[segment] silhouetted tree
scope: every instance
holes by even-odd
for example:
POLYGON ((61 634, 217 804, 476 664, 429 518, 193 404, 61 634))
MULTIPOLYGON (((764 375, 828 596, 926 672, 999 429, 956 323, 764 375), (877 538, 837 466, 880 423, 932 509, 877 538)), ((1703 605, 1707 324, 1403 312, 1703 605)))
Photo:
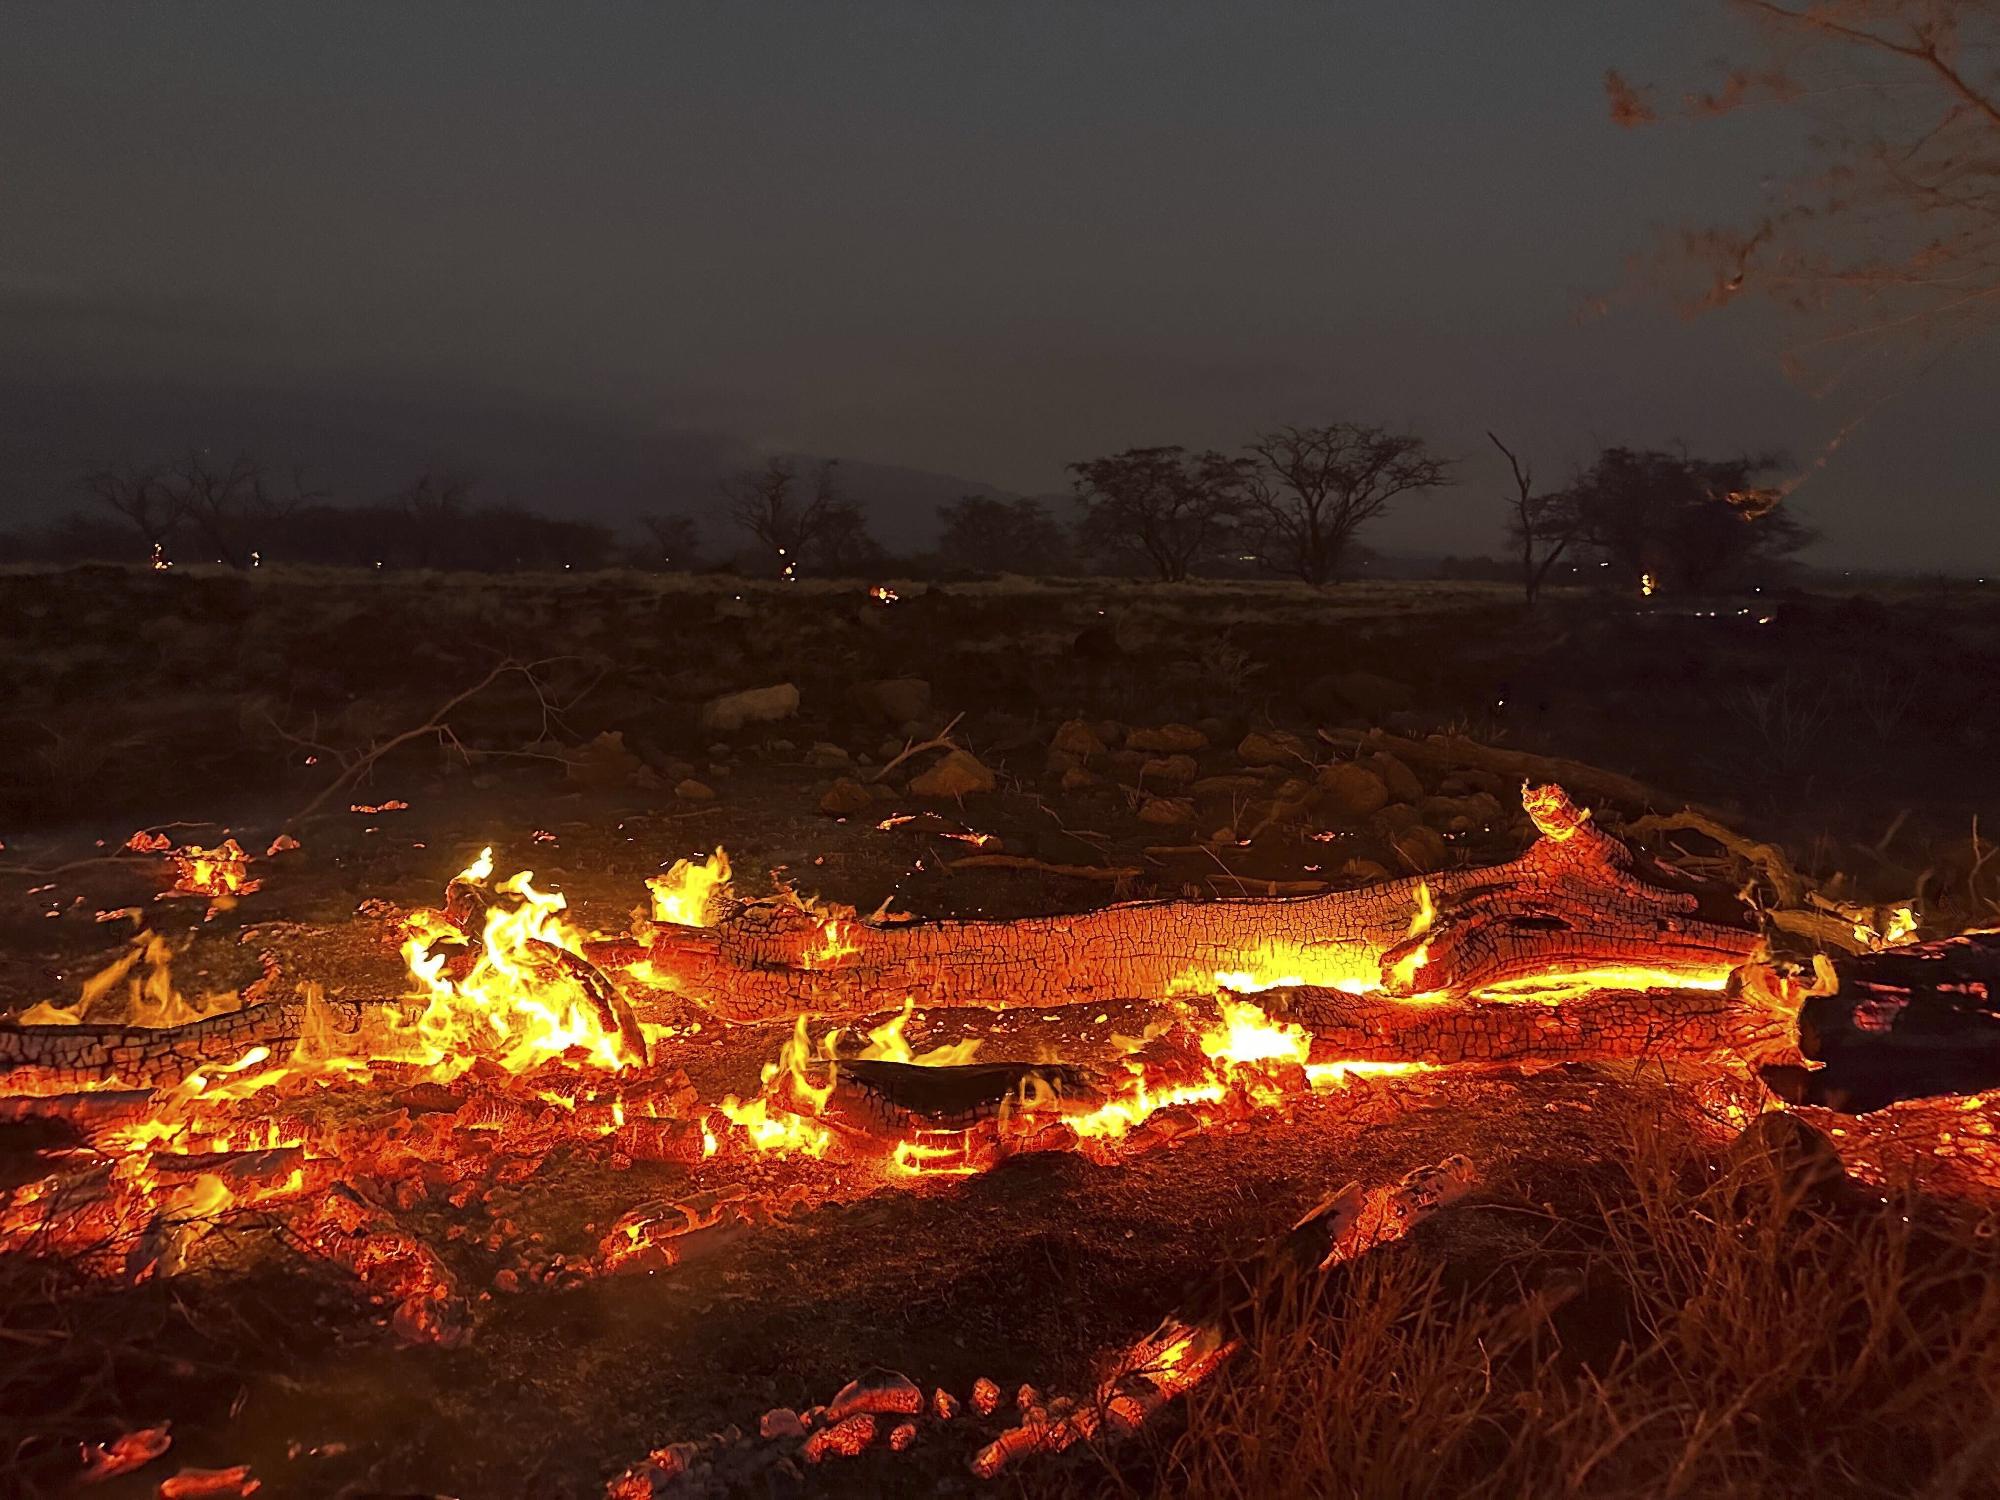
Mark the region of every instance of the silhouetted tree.
POLYGON ((399 551, 406 553, 417 568, 449 567, 455 552, 464 545, 464 531, 471 509, 472 476, 452 471, 428 470, 421 474, 391 502, 400 513, 399 551))
POLYGON ((1548 575, 1576 538, 1577 520, 1573 496, 1567 491, 1535 493, 1532 471, 1490 430, 1488 437, 1509 462, 1517 492, 1509 502, 1508 535, 1519 549, 1520 576, 1528 603, 1533 606, 1548 575))
POLYGON ((239 453, 225 468, 212 462, 202 450, 194 450, 165 469, 162 481, 192 528, 219 560, 236 569, 252 565, 284 519, 299 507, 323 497, 303 490, 299 470, 293 472, 289 494, 277 490, 258 461, 239 453))
POLYGON ((1283 427, 1257 437, 1249 445, 1248 488, 1250 524, 1259 541, 1258 550, 1271 565, 1319 587, 1336 575, 1354 534, 1400 495, 1449 484, 1448 463, 1429 454, 1421 438, 1358 424, 1338 423, 1316 427, 1283 427))
POLYGON ((1671 453, 1609 448, 1570 486, 1563 503, 1573 510, 1576 537, 1608 560, 1621 582, 1636 585, 1649 574, 1659 587, 1695 592, 1743 581, 1756 564, 1777 561, 1802 547, 1812 536, 1780 503, 1776 491, 1751 484, 1750 479, 1780 462, 1771 456, 1705 461, 1671 453))
POLYGON ((1244 463, 1212 450, 1191 454, 1178 445, 1126 450, 1113 456, 1071 464, 1076 492, 1085 509, 1078 536, 1088 550, 1102 557, 1144 556, 1164 582, 1186 579, 1196 565, 1220 554, 1235 534, 1244 499, 1244 463))
POLYGON ((825 576, 858 577, 877 570, 888 560, 885 551, 869 532, 864 514, 855 503, 847 501, 835 501, 826 507, 806 548, 806 560, 812 570, 825 576))
POLYGON ((165 482, 165 470, 160 466, 141 468, 128 465, 103 469, 84 476, 80 484, 99 502, 123 518, 138 531, 150 561, 158 568, 170 565, 167 544, 187 513, 181 495, 165 482))
POLYGON ((806 552, 820 536, 830 508, 840 502, 834 483, 834 461, 821 462, 812 475, 810 497, 792 460, 773 457, 762 470, 744 470, 723 483, 731 519, 772 552, 784 577, 794 578, 806 552))
MULTIPOLYGON (((1695 306, 1720 306, 1747 292, 1764 295, 1808 319, 1812 335, 1787 352, 1787 363, 1799 369, 1835 356, 1883 353, 1882 339, 1933 334, 1955 340, 2000 310, 2000 18, 1992 0, 1738 0, 1735 9, 1755 22, 1761 50, 1730 65, 1716 88, 1688 93, 1666 112, 1700 119, 1775 104, 1811 111, 1817 162, 1802 172, 1751 168, 1762 175, 1764 211, 1748 224, 1690 229, 1668 249, 1661 266, 1668 274, 1691 263, 1699 277, 1689 299, 1695 306)), ((1612 71, 1605 80, 1615 122, 1643 126, 1661 116, 1651 90, 1612 71)))
POLYGON ((654 513, 641 516, 640 523, 651 544, 647 557, 651 566, 680 571, 691 571, 697 564, 700 547, 699 527, 691 516, 672 513, 654 513))
POLYGON ((1068 550, 1063 529, 1041 502, 1025 498, 1011 501, 969 495, 937 511, 943 528, 939 544, 939 558, 953 567, 985 572, 1007 572, 1034 576, 1059 568, 1068 550))

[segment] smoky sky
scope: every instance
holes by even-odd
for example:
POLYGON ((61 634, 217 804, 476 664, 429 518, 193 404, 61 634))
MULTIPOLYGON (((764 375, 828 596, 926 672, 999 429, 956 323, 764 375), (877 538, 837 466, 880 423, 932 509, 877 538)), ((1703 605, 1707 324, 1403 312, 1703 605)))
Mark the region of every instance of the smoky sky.
MULTIPOLYGON (((1785 381, 1772 317, 1753 310, 1688 321, 1654 298, 1622 296, 1629 261, 1666 228, 1749 213, 1762 179, 1800 160, 1801 123, 1783 111, 1630 132, 1608 122, 1603 72, 1683 78, 1742 47, 1736 21, 1709 0, 1497 4, 835 3, 110 4, 11 5, 0 19, 0 378, 44 395, 0 419, 17 452, 73 391, 98 391, 88 422, 115 426, 121 381, 192 391, 373 389, 463 408, 556 408, 599 424, 703 435, 711 445, 847 456, 1033 493, 1061 490, 1067 461, 1138 444, 1233 445, 1272 422, 1358 420, 1414 429, 1465 460, 1458 489, 1402 508, 1365 537, 1379 547, 1436 552, 1495 548, 1503 476, 1483 434, 1493 428, 1554 479, 1607 443, 1817 454, 1857 409, 1785 381)), ((1990 553, 1993 357, 1960 353, 1878 407, 1794 498, 1828 562, 1965 569, 1990 553)))

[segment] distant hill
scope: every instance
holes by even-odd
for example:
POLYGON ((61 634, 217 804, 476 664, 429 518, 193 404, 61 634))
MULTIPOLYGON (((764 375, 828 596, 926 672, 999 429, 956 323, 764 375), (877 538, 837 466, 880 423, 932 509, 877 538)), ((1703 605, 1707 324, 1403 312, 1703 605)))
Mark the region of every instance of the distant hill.
MULTIPOLYGON (((725 432, 684 429, 506 395, 484 404, 384 386, 307 388, 0 378, 0 527, 35 524, 68 508, 77 476, 105 464, 149 461, 201 446, 224 456, 249 450, 280 471, 301 465, 309 483, 339 501, 384 499, 427 468, 455 468, 475 474, 479 497, 625 527, 646 511, 675 510, 699 516, 719 549, 732 539, 717 490, 727 474, 760 461, 747 443, 725 432)), ((857 459, 840 459, 839 488, 865 509, 877 538, 894 553, 925 549, 937 538, 936 509, 969 494, 1012 498, 984 482, 857 459)))

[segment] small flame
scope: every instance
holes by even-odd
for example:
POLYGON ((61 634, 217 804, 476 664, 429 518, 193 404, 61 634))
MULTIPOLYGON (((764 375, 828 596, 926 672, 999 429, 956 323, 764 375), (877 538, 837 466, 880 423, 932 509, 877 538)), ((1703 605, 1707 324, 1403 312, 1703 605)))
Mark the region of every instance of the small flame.
POLYGON ((676 861, 664 875, 648 879, 653 921, 687 927, 712 926, 714 904, 731 882, 731 867, 725 851, 718 846, 710 857, 700 860, 683 859, 676 861))

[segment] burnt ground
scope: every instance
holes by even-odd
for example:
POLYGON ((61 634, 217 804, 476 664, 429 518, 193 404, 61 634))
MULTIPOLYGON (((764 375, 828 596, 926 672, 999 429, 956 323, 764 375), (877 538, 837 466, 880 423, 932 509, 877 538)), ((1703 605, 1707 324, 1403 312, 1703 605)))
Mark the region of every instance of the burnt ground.
MULTIPOLYGON (((250 983, 264 954, 345 998, 400 994, 395 913, 430 901, 481 846, 565 892, 585 926, 622 929, 651 872, 725 844, 748 891, 780 882, 867 910, 1012 916, 1147 894, 1230 894, 1268 880, 1360 884, 1389 870, 1501 858, 1525 841, 1505 777, 1422 765, 1413 812, 1435 841, 1316 789, 1309 764, 1248 765, 1237 747, 1252 730, 1297 733, 1307 761, 1333 760, 1316 727, 1462 728, 1504 745, 1592 760, 1658 787, 1658 806, 1717 805, 1849 896, 1884 902, 1922 893, 1926 917, 1961 926, 1993 898, 1968 832, 2000 816, 1989 705, 2000 674, 2000 608, 1978 596, 1732 601, 1678 611, 1570 597, 1530 618, 1503 593, 1478 587, 1145 589, 1117 584, 974 586, 877 605, 853 589, 616 577, 556 581, 172 576, 89 570, 0 578, 11 753, 0 882, 0 1011, 74 999, 78 982, 124 950, 133 922, 96 916, 129 907, 176 944, 175 984, 190 996, 250 983), (542 661, 539 696, 509 678, 452 713, 453 742, 413 741, 300 825, 301 849, 256 862, 265 887, 207 920, 202 902, 154 900, 168 880, 159 858, 114 852, 138 826, 260 851, 348 758, 426 719, 503 658, 542 661), (834 818, 820 799, 960 715, 953 736, 999 774, 995 791, 922 799, 899 767, 864 810, 834 818), (784 682, 801 690, 796 715, 727 732, 697 722, 714 695, 784 682), (1193 779, 1161 784, 1123 734, 1174 722, 1199 729, 1193 779), (989 852, 1138 873, 1111 882, 951 863, 989 852), (1066 785, 1050 737, 1080 716, 1105 744, 1066 785), (880 679, 920 679, 928 702, 885 703, 880 679)), ((1412 1078, 1351 1086, 1239 1131, 1215 1130, 1109 1167, 1069 1155, 1018 1159, 983 1177, 889 1184, 869 1165, 712 1161, 696 1169, 551 1160, 526 1184, 477 1209, 477 1227, 581 1252, 633 1201, 734 1184, 807 1190, 782 1218, 672 1272, 483 1293, 475 1338, 456 1351, 403 1347, 345 1277, 247 1225, 210 1238, 188 1274, 132 1289, 70 1285, 50 1267, 10 1263, 0 1333, 28 1357, 6 1405, 18 1479, 60 1493, 71 1442, 171 1417, 178 1463, 251 1463, 271 1494, 586 1495, 651 1447, 820 1400, 872 1363, 963 1393, 975 1376, 1081 1391, 1104 1352, 1149 1328, 1219 1262, 1266 1241, 1329 1190, 1471 1150, 1484 1179, 1474 1208, 1418 1232, 1459 1263, 1500 1256, 1594 1199, 1611 1122, 1685 1109, 1683 1093, 1593 1069, 1517 1078, 1412 1078)), ((1144 1019, 1128 1010, 1003 1020, 920 1013, 908 1032, 918 1049, 982 1029, 987 1057, 1079 1055, 1144 1019)), ((928 1435, 916 1450, 814 1472, 810 1492, 930 1495, 963 1486, 967 1439, 928 1435)), ((673 1042, 702 1097, 750 1090, 780 1036, 706 1023, 673 1042)), ((449 1251, 471 1287, 491 1287, 494 1257, 460 1240, 449 1251)), ((96 1492, 150 1494, 153 1471, 96 1492)))

